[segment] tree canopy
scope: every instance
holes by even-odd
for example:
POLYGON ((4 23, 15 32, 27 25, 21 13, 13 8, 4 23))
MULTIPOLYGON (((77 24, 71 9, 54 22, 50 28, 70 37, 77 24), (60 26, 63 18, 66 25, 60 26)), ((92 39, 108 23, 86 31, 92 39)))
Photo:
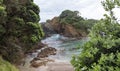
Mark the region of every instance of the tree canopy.
POLYGON ((80 15, 79 11, 78 11, 65 10, 60 14, 59 19, 60 24, 64 24, 62 25, 66 24, 70 24, 76 28, 77 29, 81 29, 83 31, 88 33, 90 31, 88 30, 92 28, 91 27, 98 21, 94 19, 85 19, 81 16, 80 15))
POLYGON ((39 41, 41 40, 41 38, 44 34, 41 28, 41 25, 39 23, 40 18, 39 17, 39 11, 40 13, 39 7, 35 4, 34 4, 32 0, 23 0, 25 1, 17 0, 0 0, 0 55, 2 55, 4 59, 5 59, 13 63, 16 63, 22 56, 21 57, 22 52, 24 54, 25 52, 30 50, 33 46, 34 45, 39 41))

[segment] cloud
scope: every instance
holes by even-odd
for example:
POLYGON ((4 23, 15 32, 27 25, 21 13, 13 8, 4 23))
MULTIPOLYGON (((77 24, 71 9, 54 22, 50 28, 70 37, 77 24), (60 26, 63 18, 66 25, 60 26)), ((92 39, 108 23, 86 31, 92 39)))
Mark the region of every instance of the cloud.
POLYGON ((101 1, 103 0, 34 0, 34 2, 38 5, 39 5, 41 11, 40 14, 41 20, 42 22, 48 20, 46 19, 50 19, 54 17, 59 15, 62 11, 68 9, 72 10, 76 10, 80 12, 81 14, 81 16, 85 17, 83 18, 88 18, 99 19, 103 17, 103 15, 105 12, 101 4, 101 1))

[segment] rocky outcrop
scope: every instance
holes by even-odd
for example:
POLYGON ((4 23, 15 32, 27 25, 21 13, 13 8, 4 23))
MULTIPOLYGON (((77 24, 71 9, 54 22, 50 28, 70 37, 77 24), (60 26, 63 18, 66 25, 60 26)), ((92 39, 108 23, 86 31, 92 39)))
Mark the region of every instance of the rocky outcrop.
POLYGON ((64 25, 66 26, 62 28, 65 30, 61 33, 65 36, 70 37, 79 37, 84 36, 80 33, 82 32, 80 32, 71 25, 70 24, 66 24, 68 25, 64 25))
POLYGON ((52 26, 53 30, 57 32, 58 34, 62 34, 63 36, 77 38, 83 37, 87 37, 87 35, 88 35, 90 31, 89 30, 93 27, 95 23, 97 23, 98 20, 92 19, 85 19, 81 16, 79 15, 79 11, 64 10, 59 16, 52 18, 54 19, 48 20, 47 19, 47 24, 50 24, 46 27, 51 26, 52 26))
POLYGON ((31 54, 37 51, 38 50, 43 48, 47 46, 47 44, 44 44, 40 42, 32 47, 34 47, 35 48, 31 48, 28 52, 27 50, 26 54, 31 54))
POLYGON ((52 20, 46 21, 53 27, 54 31, 57 31, 55 32, 60 33, 61 27, 59 20, 59 18, 58 17, 54 17, 52 20))
POLYGON ((36 57, 30 62, 32 67, 38 68, 37 67, 45 65, 49 62, 53 62, 55 60, 48 59, 47 57, 51 55, 55 55, 57 50, 56 49, 51 47, 48 47, 43 49, 38 53, 37 57, 36 57))
MULTIPOLYGON (((47 21, 47 23, 43 24, 45 26, 43 28, 47 28, 48 30, 52 29, 51 33, 53 31, 54 31, 58 34, 60 34, 66 37, 71 37, 76 38, 86 36, 86 34, 79 29, 77 29, 73 26, 70 24, 60 24, 59 19, 58 17, 55 17, 51 20, 47 21)), ((44 29, 44 30, 45 30, 46 29, 44 29)), ((47 33, 47 35, 48 35, 48 34, 47 33)))
POLYGON ((52 26, 48 23, 41 23, 41 25, 45 34, 44 38, 45 37, 48 37, 52 35, 52 34, 56 34, 56 33, 53 28, 53 26, 52 26))
POLYGON ((55 55, 57 50, 55 48, 49 47, 47 48, 46 48, 42 50, 41 50, 40 54, 39 52, 37 57, 42 58, 48 57, 50 55, 55 55))
POLYGON ((55 61, 50 59, 44 58, 43 59, 32 61, 31 64, 32 67, 37 68, 44 65, 45 67, 48 62, 53 62, 55 61))

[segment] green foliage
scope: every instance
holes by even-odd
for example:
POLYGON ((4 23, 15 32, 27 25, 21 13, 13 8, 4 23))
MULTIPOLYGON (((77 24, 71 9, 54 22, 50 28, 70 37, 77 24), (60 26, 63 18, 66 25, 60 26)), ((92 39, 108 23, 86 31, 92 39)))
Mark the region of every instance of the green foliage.
POLYGON ((4 3, 3 2, 3 0, 0 0, 0 4, 4 3))
POLYGON ((74 11, 66 10, 64 11, 60 14, 59 19, 60 24, 65 25, 66 24, 70 24, 76 28, 76 29, 80 29, 80 30, 85 32, 88 33, 91 28, 97 21, 98 20, 90 19, 84 19, 83 17, 79 16, 79 12, 78 11, 74 11))
POLYGON ((12 65, 8 62, 4 60, 0 57, 0 71, 18 71, 18 69, 17 69, 12 65))
POLYGON ((1 24, 0 27, 0 37, 4 36, 2 35, 5 34, 6 30, 5 29, 1 24))
POLYGON ((0 14, 5 11, 5 8, 1 6, 0 7, 0 14))
POLYGON ((5 6, 4 8, 1 4, 0 9, 0 23, 4 23, 6 21, 2 21, 5 20, 6 16, 7 15, 5 11, 5 6))
POLYGON ((30 5, 26 8, 32 10, 37 14, 39 14, 40 11, 38 6, 34 3, 32 2, 31 4, 33 5, 30 5))
POLYGON ((73 60, 72 58, 71 62, 75 68, 75 71, 120 71, 120 43, 119 45, 120 39, 120 25, 116 20, 112 10, 113 9, 118 6, 120 6, 116 4, 116 0, 110 1, 112 0, 107 0, 103 2, 102 1, 104 8, 105 6, 105 10, 109 12, 110 15, 105 15, 105 18, 98 22, 98 24, 95 24, 90 33, 90 40, 82 47, 82 51, 80 55, 78 56, 73 57, 73 60))
POLYGON ((38 22, 39 20, 39 15, 38 15, 32 10, 28 10, 26 17, 27 21, 32 22, 38 22))
POLYGON ((28 52, 32 47, 33 49, 33 45, 35 45, 38 41, 42 40, 41 39, 44 35, 44 34, 39 23, 40 18, 39 17, 39 7, 33 3, 33 0, 26 0, 23 2, 22 2, 19 0, 0 0, 0 30, 0 56, 1 54, 3 58, 8 61, 12 63, 20 63, 20 60, 23 58, 24 54, 24 53, 28 52), (24 4, 21 4, 22 3, 24 4))
POLYGON ((59 17, 60 17, 60 23, 65 24, 74 24, 74 22, 77 22, 83 20, 83 19, 80 15, 79 17, 79 12, 78 11, 74 11, 66 10, 62 12, 59 17))

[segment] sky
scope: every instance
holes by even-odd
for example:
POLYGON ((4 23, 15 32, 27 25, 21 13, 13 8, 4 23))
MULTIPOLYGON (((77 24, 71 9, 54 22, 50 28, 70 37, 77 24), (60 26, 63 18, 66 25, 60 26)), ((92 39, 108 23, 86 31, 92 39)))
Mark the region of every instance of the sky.
MULTIPOLYGON (((47 19, 51 19, 56 16, 59 16, 61 13, 63 11, 67 9, 67 10, 78 11, 79 11, 81 16, 85 18, 92 19, 99 19, 103 18, 103 14, 107 13, 105 12, 103 6, 101 5, 101 1, 103 0, 34 0, 34 1, 40 8, 40 12, 41 22, 45 22, 47 19)), ((120 16, 120 10, 116 9, 115 11, 118 11, 116 12, 117 14, 116 16, 118 17, 118 13, 120 16)))

